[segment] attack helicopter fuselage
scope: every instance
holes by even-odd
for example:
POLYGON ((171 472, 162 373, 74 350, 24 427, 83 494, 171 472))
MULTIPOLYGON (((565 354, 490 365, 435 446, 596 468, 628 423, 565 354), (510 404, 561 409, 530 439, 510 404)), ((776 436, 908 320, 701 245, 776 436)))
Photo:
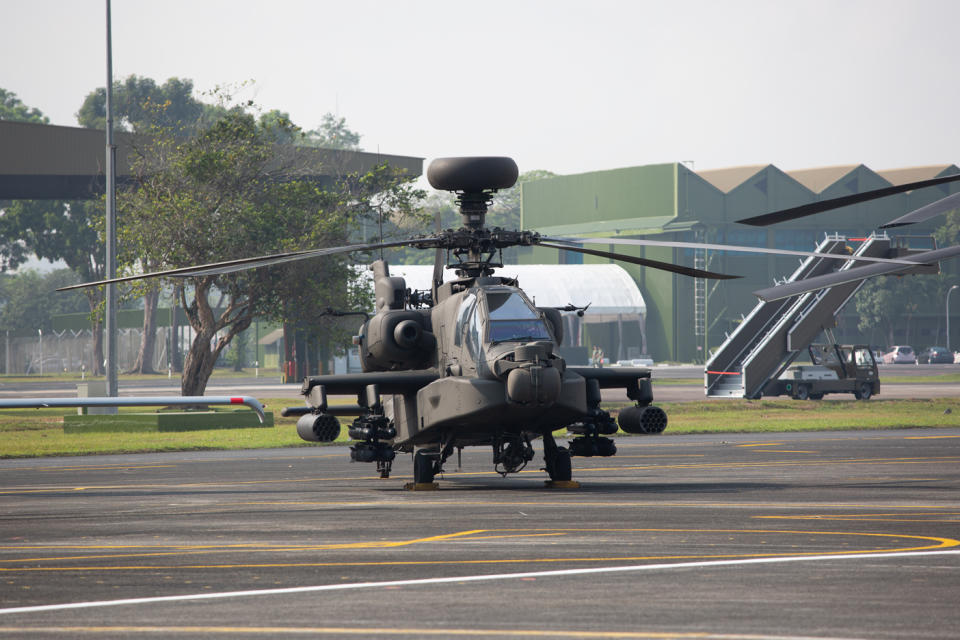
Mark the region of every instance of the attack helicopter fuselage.
POLYGON ((612 440, 601 436, 616 432, 616 424, 600 406, 600 388, 623 387, 638 406, 624 410, 623 428, 639 433, 659 433, 666 425, 666 415, 651 404, 648 368, 609 370, 568 366, 557 350, 563 339, 560 313, 552 308, 537 308, 513 279, 489 276, 463 277, 436 286, 427 309, 412 308, 409 300, 414 299, 402 278, 392 277, 384 260, 372 264, 377 311, 361 328, 357 341, 364 373, 347 376, 318 376, 305 379, 304 392, 312 412, 302 417, 298 429, 307 440, 332 439, 331 422, 322 417, 336 408, 327 405, 327 393, 357 393, 359 417, 350 431, 351 435, 373 435, 353 447, 354 460, 377 462, 387 473, 395 450, 438 459, 429 471, 421 471, 417 480, 429 482, 453 449, 471 445, 492 445, 497 469, 504 473, 520 470, 533 456, 530 440, 543 437, 548 469, 561 466, 550 478, 569 481, 569 452, 555 444, 551 433, 562 428, 581 436, 570 445, 574 455, 613 455, 616 450, 612 440), (376 423, 380 428, 363 427, 376 423))

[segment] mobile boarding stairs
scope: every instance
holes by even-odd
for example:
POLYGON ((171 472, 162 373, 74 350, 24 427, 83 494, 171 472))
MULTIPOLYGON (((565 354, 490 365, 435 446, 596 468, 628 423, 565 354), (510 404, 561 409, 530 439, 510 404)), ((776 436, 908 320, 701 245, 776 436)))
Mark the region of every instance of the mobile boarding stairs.
MULTIPOLYGON (((820 333, 836 326, 836 316, 862 285, 863 281, 839 285, 770 302, 760 301, 710 359, 705 366, 705 389, 707 397, 727 397, 760 398, 769 382, 780 377, 797 356, 807 348, 820 333)), ((902 257, 911 253, 905 246, 906 238, 898 238, 896 244, 884 232, 864 239, 853 255, 858 256, 887 258, 902 257)), ((843 261, 827 258, 808 257, 786 281, 791 282, 831 272, 838 266, 842 270, 866 264, 852 260, 843 261)), ((842 254, 847 253, 847 237, 828 234, 817 247, 816 252, 842 254)), ((910 273, 924 272, 922 266, 910 273)))

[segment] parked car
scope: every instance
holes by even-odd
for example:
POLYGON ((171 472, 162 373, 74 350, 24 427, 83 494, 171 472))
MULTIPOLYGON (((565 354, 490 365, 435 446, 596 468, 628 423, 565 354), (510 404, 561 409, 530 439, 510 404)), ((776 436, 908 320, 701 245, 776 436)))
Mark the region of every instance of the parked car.
POLYGON ((648 357, 644 358, 637 358, 624 360, 620 360, 609 366, 616 367, 650 367, 654 365, 654 362, 651 358, 648 357))
POLYGON ((949 363, 954 363, 954 355, 944 347, 933 346, 935 347, 930 347, 921 353, 917 358, 918 363, 928 364, 949 363))
POLYGON ((883 355, 883 364, 916 364, 917 361, 915 353, 911 346, 893 346, 890 351, 883 355))

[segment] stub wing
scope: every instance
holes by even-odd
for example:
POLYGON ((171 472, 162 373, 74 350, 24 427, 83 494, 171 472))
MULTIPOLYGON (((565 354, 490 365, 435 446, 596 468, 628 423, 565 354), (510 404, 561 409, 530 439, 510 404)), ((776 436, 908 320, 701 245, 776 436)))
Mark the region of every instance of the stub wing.
POLYGON ((640 380, 649 381, 651 374, 650 368, 640 367, 628 367, 606 368, 575 366, 569 366, 567 371, 581 376, 589 381, 595 381, 600 389, 611 388, 622 388, 626 390, 628 398, 635 401, 649 403, 652 399, 651 385, 647 382, 641 385, 640 380))
POLYGON ((301 392, 304 396, 308 396, 313 388, 322 386, 328 394, 343 395, 365 393, 370 385, 376 385, 378 393, 389 394, 405 394, 414 392, 440 378, 439 374, 434 370, 417 371, 378 372, 354 374, 313 376, 304 379, 301 392))

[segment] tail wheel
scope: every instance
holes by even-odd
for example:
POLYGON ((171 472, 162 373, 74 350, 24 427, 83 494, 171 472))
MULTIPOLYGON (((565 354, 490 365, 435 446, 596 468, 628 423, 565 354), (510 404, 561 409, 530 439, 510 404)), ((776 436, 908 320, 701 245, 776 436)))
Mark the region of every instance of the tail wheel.
POLYGON ((426 454, 421 451, 417 451, 414 456, 414 482, 417 484, 425 484, 432 483, 435 475, 435 470, 434 457, 426 454))
POLYGON ((570 481, 572 478, 572 465, 570 452, 566 448, 558 447, 554 455, 550 456, 546 461, 546 469, 549 476, 552 481, 570 481))

